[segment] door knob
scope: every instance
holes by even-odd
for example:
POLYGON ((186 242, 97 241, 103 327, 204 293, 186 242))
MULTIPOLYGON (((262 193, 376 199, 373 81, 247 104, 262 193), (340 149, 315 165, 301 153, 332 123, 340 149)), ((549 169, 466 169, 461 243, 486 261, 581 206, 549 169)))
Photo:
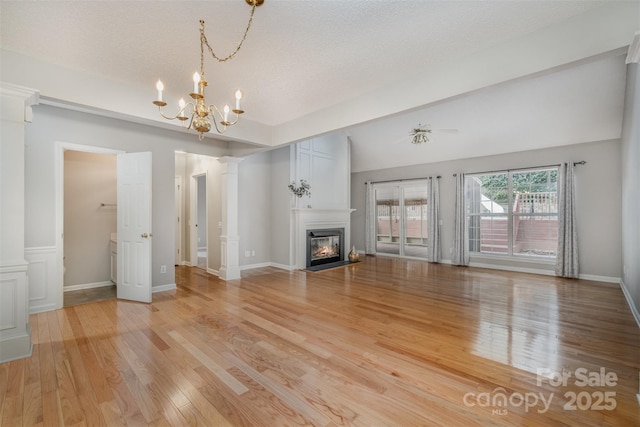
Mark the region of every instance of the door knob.
POLYGON ((146 233, 144 233, 142 234, 141 235, 142 238, 147 238, 151 236, 151 234, 146 233))

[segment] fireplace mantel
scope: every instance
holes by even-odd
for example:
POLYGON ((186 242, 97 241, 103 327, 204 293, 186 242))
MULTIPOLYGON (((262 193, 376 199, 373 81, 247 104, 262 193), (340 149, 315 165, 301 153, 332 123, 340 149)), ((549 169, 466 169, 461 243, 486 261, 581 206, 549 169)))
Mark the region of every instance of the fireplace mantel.
POLYGON ((293 219, 292 242, 292 246, 293 264, 296 269, 302 269, 306 268, 306 244, 307 230, 331 228, 344 228, 344 245, 346 252, 350 246, 350 232, 351 214, 356 209, 327 209, 305 208, 292 208, 293 219))

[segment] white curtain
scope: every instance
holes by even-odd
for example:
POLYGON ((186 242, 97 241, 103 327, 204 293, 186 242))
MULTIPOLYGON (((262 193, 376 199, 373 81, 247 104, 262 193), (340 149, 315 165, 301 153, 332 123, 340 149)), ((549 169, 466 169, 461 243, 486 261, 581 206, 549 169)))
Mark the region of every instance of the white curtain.
POLYGON ((577 229, 575 206, 574 173, 574 166, 573 162, 561 164, 558 173, 558 241, 555 271, 556 275, 564 277, 574 278, 578 278, 579 273, 578 254, 577 229))
POLYGON ((467 234, 467 225, 465 207, 465 185, 464 174, 458 173, 455 178, 455 199, 454 222, 454 235, 452 259, 452 265, 469 265, 469 244, 467 234))
POLYGON ((429 243, 428 247, 427 260, 431 262, 440 262, 441 258, 440 241, 440 231, 439 224, 440 220, 439 215, 439 179, 436 177, 430 177, 428 180, 428 198, 427 203, 428 239, 429 243))
POLYGON ((365 207, 365 254, 376 254, 376 238, 377 228, 375 191, 372 182, 366 182, 365 207))

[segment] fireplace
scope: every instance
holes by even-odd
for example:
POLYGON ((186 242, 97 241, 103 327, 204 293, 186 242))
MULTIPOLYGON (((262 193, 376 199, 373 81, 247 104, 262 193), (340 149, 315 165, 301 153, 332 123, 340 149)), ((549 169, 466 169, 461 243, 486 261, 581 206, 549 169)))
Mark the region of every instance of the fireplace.
POLYGON ((306 266, 311 267, 344 261, 344 228, 339 229, 321 229, 307 230, 307 235, 306 266))

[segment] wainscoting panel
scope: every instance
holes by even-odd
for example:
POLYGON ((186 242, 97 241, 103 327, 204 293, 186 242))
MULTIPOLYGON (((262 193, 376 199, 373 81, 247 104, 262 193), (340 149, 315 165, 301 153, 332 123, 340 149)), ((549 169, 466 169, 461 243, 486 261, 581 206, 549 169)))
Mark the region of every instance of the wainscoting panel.
POLYGON ((28 268, 29 296, 29 313, 32 314, 47 311, 55 310, 56 306, 57 271, 56 260, 56 247, 34 247, 32 248, 25 248, 25 259, 29 264, 28 268))

